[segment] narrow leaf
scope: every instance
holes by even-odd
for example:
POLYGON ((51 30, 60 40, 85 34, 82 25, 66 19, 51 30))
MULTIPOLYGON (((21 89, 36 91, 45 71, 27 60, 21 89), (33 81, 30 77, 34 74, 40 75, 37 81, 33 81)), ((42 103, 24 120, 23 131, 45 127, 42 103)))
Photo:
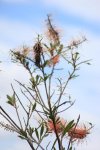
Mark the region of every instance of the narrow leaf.
POLYGON ((73 120, 71 121, 70 121, 66 127, 65 127, 63 132, 63 136, 75 125, 74 122, 74 120, 73 120))
POLYGON ((24 140, 25 140, 25 137, 24 137, 20 135, 18 135, 18 137, 24 140))
POLYGON ((39 139, 39 135, 37 129, 35 127, 35 133, 38 139, 39 139))
POLYGON ((34 111, 36 107, 36 102, 32 107, 32 113, 34 111))
POLYGON ((23 130, 21 128, 20 132, 23 137, 27 137, 27 133, 23 130))
POLYGON ((42 136, 44 131, 44 125, 42 125, 40 132, 40 136, 42 136))

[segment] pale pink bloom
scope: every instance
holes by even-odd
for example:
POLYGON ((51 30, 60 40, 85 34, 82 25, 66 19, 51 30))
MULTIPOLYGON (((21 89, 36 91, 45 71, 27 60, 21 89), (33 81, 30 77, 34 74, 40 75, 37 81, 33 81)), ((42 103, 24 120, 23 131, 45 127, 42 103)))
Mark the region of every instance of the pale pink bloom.
POLYGON ((49 66, 56 65, 59 61, 59 55, 56 55, 50 59, 48 63, 49 66))
POLYGON ((94 126, 92 126, 89 128, 88 129, 85 125, 82 127, 75 127, 77 128, 73 127, 68 133, 68 137, 69 135, 72 139, 77 140, 83 139, 90 133, 90 129, 94 126))
POLYGON ((72 49, 76 47, 78 47, 78 45, 82 42, 79 38, 79 40, 72 40, 68 46, 71 50, 72 49))
POLYGON ((55 133, 55 128, 56 126, 56 130, 58 133, 62 132, 62 131, 66 124, 66 121, 63 119, 59 119, 58 122, 57 120, 54 128, 54 124, 52 120, 48 120, 46 124, 48 129, 48 132, 53 132, 54 131, 55 133))

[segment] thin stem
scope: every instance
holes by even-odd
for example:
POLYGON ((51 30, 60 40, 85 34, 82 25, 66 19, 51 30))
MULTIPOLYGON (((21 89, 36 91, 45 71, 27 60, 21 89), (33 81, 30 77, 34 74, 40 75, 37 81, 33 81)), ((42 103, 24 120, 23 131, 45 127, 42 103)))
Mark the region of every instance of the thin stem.
POLYGON ((74 102, 70 105, 70 106, 58 112, 57 111, 57 115, 59 113, 61 113, 67 110, 71 107, 73 106, 74 102))
POLYGON ((38 100, 39 98, 42 103, 41 107, 42 106, 43 106, 48 110, 43 100, 39 90, 36 84, 36 90, 35 91, 38 97, 38 100))
POLYGON ((56 122, 54 116, 53 118, 53 123, 56 136, 58 143, 59 150, 63 150, 62 147, 63 149, 62 144, 59 137, 56 127, 56 122))
POLYGON ((10 116, 6 113, 4 109, 0 106, 0 108, 2 111, 9 119, 17 128, 18 129, 20 130, 19 126, 14 122, 10 116))
MULTIPOLYGON (((21 88, 22 95, 23 94, 29 102, 33 105, 33 104, 29 98, 22 90, 21 88)), ((41 103, 40 101, 37 101, 36 97, 34 101, 36 102, 43 107, 44 107, 41 103)))
POLYGON ((16 128, 16 126, 7 118, 4 114, 0 112, 0 114, 11 124, 9 125, 13 125, 12 126, 15 130, 18 134, 19 132, 18 128, 16 128))
MULTIPOLYGON (((44 79, 44 84, 47 97, 48 103, 50 114, 52 114, 51 102, 50 101, 50 92, 51 82, 51 78, 54 70, 54 66, 53 66, 50 78, 49 79, 49 95, 47 89, 46 81, 44 79)), ((59 150, 62 150, 62 146, 60 141, 59 136, 57 132, 55 119, 53 116, 52 120, 54 125, 54 128, 56 136, 58 142, 59 150)), ((45 77, 44 69, 42 66, 42 69, 43 77, 45 77)), ((42 54, 42 56, 44 60, 44 56, 42 54)))
MULTIPOLYGON (((78 124, 80 119, 80 114, 77 119, 77 121, 74 128, 72 135, 73 136, 75 130, 78 124)), ((70 150, 70 145, 72 142, 72 138, 71 136, 68 144, 67 150, 70 150)))
MULTIPOLYGON (((29 110, 27 114, 27 122, 25 126, 25 131, 26 131, 29 124, 29 123, 31 116, 30 114, 31 110, 31 106, 29 106, 29 110)), ((31 104, 30 103, 30 105, 31 105, 31 104)))
MULTIPOLYGON (((35 90, 36 95, 38 96, 38 100, 40 101, 38 102, 37 99, 32 94, 29 90, 25 85, 18 81, 17 80, 14 80, 19 83, 19 85, 21 85, 30 95, 38 103, 40 102, 41 103, 41 100, 43 102, 42 97, 41 98, 40 92, 37 87, 38 92, 36 91, 36 89, 34 89, 35 90), (39 96, 38 96, 39 93, 39 96), (40 96, 40 97, 39 96, 40 96)), ((42 107, 45 107, 45 109, 47 109, 47 107, 45 106, 45 104, 42 105, 42 104, 40 104, 42 107)), ((25 95, 25 94, 24 95, 25 95)))
MULTIPOLYGON (((18 109, 16 104, 16 100, 15 103, 15 108, 16 112, 19 122, 21 128, 23 129, 22 125, 19 114, 18 109)), ((12 84, 11 85, 12 89, 14 93, 15 96, 15 91, 12 84)))
POLYGON ((23 109, 26 113, 27 115, 27 111, 21 101, 16 92, 15 93, 15 94, 19 102, 23 109))
POLYGON ((33 145, 29 140, 28 138, 27 141, 30 146, 32 150, 36 150, 35 149, 33 146, 33 145))
POLYGON ((34 100, 35 100, 34 96, 32 94, 25 85, 20 82, 17 80, 15 80, 18 84, 22 86, 31 96, 34 100))
POLYGON ((58 105, 59 105, 61 98, 68 84, 76 70, 76 66, 75 65, 71 74, 70 74, 66 82, 64 88, 63 86, 62 92, 61 92, 57 101, 55 104, 58 103, 58 105))
POLYGON ((54 65, 53 65, 51 73, 49 79, 49 102, 51 97, 51 91, 50 93, 51 89, 51 79, 53 75, 54 69, 54 65))
MULTIPOLYGON (((45 104, 42 98, 39 90, 36 84, 36 89, 36 90, 35 90, 34 88, 35 92, 36 92, 36 91, 37 90, 42 103, 45 107, 46 108, 45 104)), ((32 79, 33 76, 31 71, 30 68, 26 67, 23 63, 23 65, 28 71, 32 79)), ((27 59, 29 58, 27 57, 26 57, 27 59)), ((40 67, 39 69, 41 70, 40 67)), ((30 58, 29 60, 31 60, 30 58)))
POLYGON ((39 144, 39 147, 43 150, 45 150, 41 145, 40 143, 36 141, 33 137, 31 137, 33 142, 35 142, 38 146, 39 144))

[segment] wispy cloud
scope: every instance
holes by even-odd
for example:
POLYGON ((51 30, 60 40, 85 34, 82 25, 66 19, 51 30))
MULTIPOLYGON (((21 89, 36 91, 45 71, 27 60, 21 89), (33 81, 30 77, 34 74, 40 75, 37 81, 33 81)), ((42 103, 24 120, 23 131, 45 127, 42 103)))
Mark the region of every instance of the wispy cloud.
POLYGON ((28 41, 33 39, 34 33, 36 36, 37 31, 36 26, 34 28, 32 25, 28 25, 26 22, 26 24, 24 23, 12 20, 2 19, 4 18, 0 19, 0 33, 2 36, 0 37, 0 41, 5 41, 5 44, 9 42, 8 41, 13 44, 16 43, 20 42, 23 43, 24 41, 28 41))
POLYGON ((73 0, 59 0, 61 1, 55 0, 40 0, 43 1, 46 5, 55 7, 59 9, 59 10, 68 13, 66 12, 70 12, 70 13, 75 15, 75 14, 79 16, 89 20, 93 20, 99 22, 100 22, 100 11, 99 7, 100 5, 100 1, 98 0, 94 1, 96 0, 91 0, 91 2, 87 0, 80 0, 82 1, 78 0, 77 1, 73 0))

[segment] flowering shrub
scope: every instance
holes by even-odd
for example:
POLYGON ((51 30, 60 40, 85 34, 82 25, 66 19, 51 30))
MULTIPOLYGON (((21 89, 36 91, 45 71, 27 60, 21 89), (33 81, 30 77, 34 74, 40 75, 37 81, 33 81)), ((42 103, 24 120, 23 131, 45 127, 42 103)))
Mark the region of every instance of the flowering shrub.
POLYGON ((60 113, 63 113, 69 109, 74 103, 71 99, 71 96, 67 94, 67 99, 65 99, 66 89, 70 81, 78 76, 76 72, 80 69, 80 65, 85 63, 89 65, 89 60, 84 61, 80 61, 80 55, 78 51, 79 45, 86 41, 86 37, 81 37, 80 39, 71 41, 71 42, 68 46, 63 44, 60 38, 59 33, 52 24, 50 17, 48 15, 47 22, 47 34, 48 42, 44 42, 43 37, 38 35, 36 43, 31 47, 23 46, 21 50, 11 50, 12 61, 19 63, 27 70, 30 76, 29 87, 19 81, 16 80, 21 89, 22 97, 17 93, 13 85, 11 85, 13 93, 11 96, 7 95, 7 103, 12 106, 15 111, 18 121, 16 121, 4 110, 2 106, 0 106, 0 114, 6 121, 4 122, 0 121, 0 126, 9 131, 17 132, 18 137, 27 141, 31 149, 34 150, 40 149, 44 150, 49 149, 53 150, 57 149, 62 150, 72 150, 72 146, 77 140, 81 140, 85 138, 89 134, 92 127, 92 123, 88 129, 85 125, 82 129, 79 125, 80 115, 76 121, 74 120, 68 121, 67 118, 63 119, 60 117, 60 113), (50 147, 50 141, 45 147, 43 144, 44 139, 51 134, 55 135, 50 147), (38 123, 36 126, 33 122, 34 114, 39 116, 38 123), (69 141, 66 148, 63 144, 63 139, 69 138, 69 141), (65 69, 66 73, 66 78, 63 79, 62 73, 65 69), (62 61, 65 61, 65 67, 61 66, 62 61), (27 107, 24 102, 27 101, 27 107), (44 91, 44 93, 41 92, 42 88, 44 91), (24 96, 24 101, 22 100, 24 96), (61 74, 59 73, 61 70, 61 74), (59 68, 64 67, 61 69, 59 68), (54 88, 55 85, 55 90, 54 88))

